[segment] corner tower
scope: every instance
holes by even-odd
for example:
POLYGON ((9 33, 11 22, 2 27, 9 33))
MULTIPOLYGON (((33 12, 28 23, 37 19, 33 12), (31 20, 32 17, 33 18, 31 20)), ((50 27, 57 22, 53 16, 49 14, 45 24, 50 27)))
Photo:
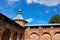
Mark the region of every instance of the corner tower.
POLYGON ((17 15, 14 19, 14 21, 18 24, 24 27, 27 23, 28 22, 24 20, 22 16, 22 12, 20 8, 18 11, 18 14, 17 15))

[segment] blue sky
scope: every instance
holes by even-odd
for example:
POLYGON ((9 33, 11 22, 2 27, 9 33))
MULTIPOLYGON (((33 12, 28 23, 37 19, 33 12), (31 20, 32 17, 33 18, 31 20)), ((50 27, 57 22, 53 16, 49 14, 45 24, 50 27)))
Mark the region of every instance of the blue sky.
POLYGON ((1 0, 0 3, 0 12, 5 15, 11 19, 12 19, 17 15, 18 9, 21 9, 22 11, 22 13, 24 20, 28 21, 28 24, 47 24, 50 19, 50 17, 58 13, 59 15, 60 13, 60 0, 1 0))

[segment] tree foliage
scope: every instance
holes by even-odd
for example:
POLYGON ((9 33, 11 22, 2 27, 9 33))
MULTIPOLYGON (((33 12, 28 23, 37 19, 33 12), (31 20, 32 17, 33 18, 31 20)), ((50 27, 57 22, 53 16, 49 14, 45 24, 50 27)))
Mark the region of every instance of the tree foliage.
POLYGON ((59 14, 55 14, 57 15, 52 16, 49 21, 49 23, 60 23, 60 15, 59 14))

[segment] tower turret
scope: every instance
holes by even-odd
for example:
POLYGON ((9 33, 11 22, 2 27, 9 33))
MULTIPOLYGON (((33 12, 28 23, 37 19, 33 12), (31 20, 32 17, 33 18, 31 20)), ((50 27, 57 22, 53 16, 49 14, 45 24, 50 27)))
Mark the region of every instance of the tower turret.
POLYGON ((14 21, 18 24, 24 27, 27 23, 28 22, 24 20, 21 13, 22 13, 21 9, 19 9, 18 12, 17 16, 14 18, 14 21))

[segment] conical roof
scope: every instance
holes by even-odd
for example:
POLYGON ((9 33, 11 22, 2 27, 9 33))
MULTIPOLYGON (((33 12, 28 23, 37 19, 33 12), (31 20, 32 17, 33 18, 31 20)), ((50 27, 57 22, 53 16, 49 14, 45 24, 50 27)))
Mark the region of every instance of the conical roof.
POLYGON ((23 18, 21 12, 22 12, 20 8, 18 11, 18 12, 17 16, 13 19, 16 20, 23 20, 23 18))

